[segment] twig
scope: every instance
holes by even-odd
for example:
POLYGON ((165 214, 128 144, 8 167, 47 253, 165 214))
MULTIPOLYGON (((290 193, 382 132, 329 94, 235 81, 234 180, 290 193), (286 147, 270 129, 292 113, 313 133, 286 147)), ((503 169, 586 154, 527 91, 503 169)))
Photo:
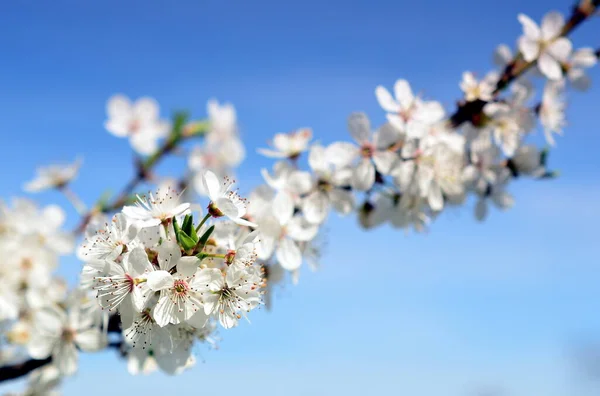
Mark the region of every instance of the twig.
MULTIPOLYGON (((529 62, 525 61, 519 52, 510 63, 505 68, 494 90, 494 95, 496 96, 512 83, 516 79, 521 76, 533 66, 536 64, 536 60, 529 62)), ((468 102, 464 101, 459 103, 457 110, 450 116, 449 120, 453 128, 456 128, 468 121, 472 121, 476 117, 482 112, 483 108, 487 102, 479 99, 468 102)), ((571 16, 564 26, 561 32, 561 36, 566 36, 573 32, 580 24, 591 16, 600 2, 595 0, 582 6, 575 7, 571 16)), ((597 50, 596 54, 600 56, 597 50)))

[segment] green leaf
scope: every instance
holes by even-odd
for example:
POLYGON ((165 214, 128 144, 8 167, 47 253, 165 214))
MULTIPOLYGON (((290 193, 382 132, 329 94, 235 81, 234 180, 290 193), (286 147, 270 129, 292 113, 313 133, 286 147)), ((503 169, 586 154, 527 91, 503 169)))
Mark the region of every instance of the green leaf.
POLYGON ((190 239, 194 240, 196 244, 197 243, 199 239, 192 221, 192 225, 190 231, 191 232, 185 232, 192 238, 190 239))
POLYGON ((212 225, 200 238, 197 245, 202 246, 206 245, 207 242, 213 232, 216 226, 212 225))
POLYGON ((173 217, 173 223, 174 229, 176 236, 177 242, 180 243, 181 243, 179 235, 181 231, 181 229, 177 221, 176 217, 173 217))
POLYGON ((187 214, 184 218, 184 220, 181 229, 189 236, 191 236, 191 230, 194 228, 193 223, 193 217, 191 214, 187 214))
POLYGON ((180 231, 179 236, 179 242, 185 251, 192 249, 196 246, 196 242, 191 238, 183 231, 180 231))

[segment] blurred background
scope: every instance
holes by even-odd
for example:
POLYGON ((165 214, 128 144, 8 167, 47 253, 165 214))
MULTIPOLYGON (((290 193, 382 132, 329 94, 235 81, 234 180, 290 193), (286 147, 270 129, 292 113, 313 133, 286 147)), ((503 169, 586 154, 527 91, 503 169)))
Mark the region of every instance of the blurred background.
MULTIPOLYGON (((219 351, 201 350, 197 366, 177 378, 158 373, 132 378, 114 351, 83 355, 78 375, 65 381, 64 395, 126 395, 133 389, 140 394, 241 392, 245 395, 440 395, 588 396, 600 394, 600 316, 598 311, 600 191, 600 138, 597 123, 600 99, 600 83, 595 80, 589 93, 571 93, 567 115, 569 124, 550 156, 550 168, 562 171, 559 179, 543 181, 520 180, 510 186, 517 205, 506 213, 493 211, 483 225, 472 218, 473 205, 444 212, 425 235, 402 233, 387 226, 367 232, 359 228, 355 217, 331 217, 323 239, 327 240, 319 273, 303 272, 298 286, 278 288, 273 312, 261 309, 233 331, 222 331, 219 351)), ((255 153, 275 134, 310 125, 323 144, 347 139, 346 118, 352 111, 364 110, 378 123, 386 119, 373 94, 378 83, 391 87, 397 78, 408 78, 415 91, 442 102, 450 111, 461 94, 458 84, 465 69, 482 75, 492 68, 491 55, 498 43, 514 44, 522 29, 516 18, 520 11, 539 21, 545 12, 555 9, 568 15, 572 1, 465 0, 453 1, 228 1, 199 0, 161 1, 1 1, 0 5, 0 62, 1 166, 0 198, 22 196, 22 184, 33 177, 36 165, 85 159, 74 189, 91 205, 107 188, 117 191, 132 176, 132 154, 128 141, 115 138, 104 130, 105 102, 112 93, 156 97, 165 118, 177 109, 189 109, 196 118, 205 117, 206 100, 213 97, 235 104, 248 156, 237 174, 244 192, 261 182, 260 169, 273 163, 255 153)), ((591 20, 572 35, 576 47, 599 47, 598 21, 591 20)), ((73 257, 63 261, 61 272, 73 283, 82 265, 73 257)), ((160 175, 176 175, 184 168, 183 159, 171 159, 159 168, 160 175)), ((49 192, 34 196, 39 203, 70 206, 59 193, 49 192)), ((0 386, 0 392, 20 387, 18 382, 0 386)), ((71 210, 68 225, 74 227, 79 217, 71 210)), ((589 71, 593 81, 600 77, 597 68, 589 71)))

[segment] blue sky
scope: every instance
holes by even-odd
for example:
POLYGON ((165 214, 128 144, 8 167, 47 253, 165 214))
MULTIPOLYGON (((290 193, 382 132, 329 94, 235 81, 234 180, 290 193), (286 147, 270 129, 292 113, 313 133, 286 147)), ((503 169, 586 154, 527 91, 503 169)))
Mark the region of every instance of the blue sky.
MULTIPOLYGON (((475 395, 480 388, 503 388, 509 395, 582 396, 595 394, 590 384, 581 383, 569 357, 574 342, 599 335, 597 225, 600 220, 599 135, 595 121, 600 101, 600 85, 596 82, 589 93, 571 95, 568 128, 550 157, 551 165, 563 173, 557 181, 519 181, 512 186, 517 206, 507 213, 493 212, 485 225, 474 222, 470 206, 443 214, 427 235, 406 235, 386 227, 367 233, 357 228, 355 218, 331 218, 325 234, 328 241, 320 273, 303 273, 300 285, 281 290, 273 312, 262 311, 251 316, 252 324, 222 333, 221 350, 202 352, 205 362, 177 379, 159 374, 131 379, 112 353, 84 356, 79 374, 65 383, 65 395, 104 395, 108 387, 88 385, 110 380, 112 395, 128 394, 133 389, 151 394, 172 390, 214 393, 225 388, 251 395, 361 395, 379 392, 410 395, 475 395)), ((259 182, 259 169, 272 163, 254 153, 275 133, 310 125, 323 143, 347 138, 344 121, 350 112, 363 109, 377 122, 385 118, 372 93, 378 83, 391 87, 396 78, 408 78, 416 91, 441 101, 449 110, 460 95, 458 83, 464 69, 484 74, 491 66, 491 54, 497 43, 513 44, 521 29, 515 17, 522 11, 537 20, 550 8, 566 12, 572 1, 556 0, 540 2, 464 0, 456 1, 219 1, 21 1, 0 4, 0 107, 2 114, 3 167, 0 197, 22 196, 22 183, 33 175, 36 165, 84 157, 84 167, 74 187, 89 204, 107 188, 118 190, 131 174, 131 153, 128 144, 103 130, 105 100, 118 91, 133 97, 149 95, 160 101, 165 117, 174 109, 190 109, 195 116, 203 117, 206 100, 213 97, 235 103, 249 155, 239 173, 245 190, 259 182)), ((574 34, 576 46, 598 46, 594 20, 574 34)), ((33 197, 40 202, 66 204, 63 198, 52 192, 33 197)), ((181 170, 180 159, 159 168, 164 176, 181 170)), ((81 264, 65 259, 62 271, 75 276, 81 264)), ((76 223, 76 213, 69 212, 69 224, 76 223)), ((600 77, 597 69, 590 72, 595 81, 600 77)))

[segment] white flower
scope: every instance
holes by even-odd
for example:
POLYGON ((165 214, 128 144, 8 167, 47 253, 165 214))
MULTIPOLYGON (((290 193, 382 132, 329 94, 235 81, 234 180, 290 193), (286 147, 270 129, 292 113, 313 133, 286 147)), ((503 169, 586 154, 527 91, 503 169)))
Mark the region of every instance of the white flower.
POLYGON ((267 260, 275 251, 275 256, 280 265, 285 269, 289 271, 295 271, 302 265, 302 253, 299 244, 305 242, 312 240, 316 235, 318 231, 318 226, 307 222, 301 215, 294 215, 294 203, 292 197, 288 194, 284 192, 279 192, 271 204, 271 214, 265 216, 257 220, 260 226, 261 237, 258 243, 258 253, 260 258, 267 260))
POLYGON ((27 346, 29 354, 36 359, 44 359, 51 355, 53 360, 53 364, 65 375, 71 375, 76 371, 77 367, 78 354, 77 349, 90 352, 101 349, 105 344, 105 339, 100 330, 91 326, 90 316, 80 312, 77 308, 73 307, 67 312, 58 307, 50 306, 35 312, 34 317, 35 325, 31 340, 27 346))
POLYGON ((463 182, 469 187, 482 194, 488 189, 488 186, 495 183, 497 178, 498 163, 500 156, 500 151, 496 146, 491 145, 488 140, 488 144, 472 144, 470 152, 470 162, 463 170, 462 174, 463 182))
POLYGON ((511 50, 506 44, 500 44, 494 52, 493 59, 494 64, 504 69, 513 59, 513 55, 511 50))
POLYGON ((505 189, 510 179, 507 173, 499 179, 497 183, 490 185, 488 189, 483 193, 479 195, 479 198, 475 206, 474 213, 477 220, 482 221, 487 217, 488 211, 488 202, 490 199, 496 207, 502 210, 511 208, 514 204, 514 198, 505 189))
POLYGON ((489 73, 485 78, 478 82, 472 72, 464 72, 460 87, 465 94, 465 99, 468 101, 474 101, 478 99, 485 101, 489 101, 493 98, 493 94, 495 89, 498 77, 495 72, 489 73))
POLYGON ((157 151, 158 145, 158 140, 167 136, 169 131, 169 124, 159 118, 159 107, 155 100, 151 98, 141 98, 133 103, 125 96, 121 95, 115 95, 108 100, 107 107, 108 120, 105 123, 105 127, 109 132, 118 137, 129 137, 132 147, 139 153, 145 155, 149 155, 157 151))
POLYGON ((237 117, 235 107, 230 103, 225 103, 221 105, 216 99, 210 99, 207 103, 207 111, 209 118, 211 128, 208 135, 209 139, 226 140, 236 136, 238 131, 237 122, 237 117))
POLYGON ((569 39, 560 36, 564 25, 564 18, 559 12, 550 12, 543 17, 541 28, 532 20, 527 16, 523 14, 519 14, 518 19, 523 27, 523 34, 518 41, 519 49, 523 55, 524 61, 531 62, 537 59, 538 69, 551 80, 558 80, 562 78, 563 74, 561 64, 566 61, 570 54, 572 49, 572 45, 569 39))
POLYGON ((273 167, 273 173, 271 174, 265 169, 261 169, 261 174, 268 185, 276 191, 284 191, 295 197, 298 197, 307 193, 312 189, 312 181, 311 174, 308 172, 299 170, 287 161, 277 161, 273 167))
POLYGON ((402 136, 398 130, 386 124, 376 132, 372 133, 369 118, 363 113, 354 113, 349 116, 348 127, 351 135, 359 146, 345 142, 337 142, 330 145, 327 149, 327 158, 337 167, 348 167, 358 160, 358 164, 353 168, 352 186, 357 189, 363 191, 369 190, 373 185, 376 177, 376 170, 383 174, 388 174, 398 159, 394 145, 400 141, 402 136))
POLYGON ((244 226, 255 227, 255 224, 243 219, 246 214, 247 201, 241 198, 236 191, 230 191, 231 186, 233 185, 234 181, 226 177, 223 183, 220 183, 216 175, 210 171, 206 171, 203 176, 203 180, 204 188, 211 200, 208 207, 209 213, 216 218, 225 216, 236 223, 244 226))
POLYGON ((485 115, 490 118, 490 122, 486 125, 486 129, 492 133, 493 138, 497 145, 501 148, 505 155, 512 156, 521 143, 522 136, 532 128, 534 124, 533 113, 527 108, 509 103, 492 102, 485 105, 483 110, 485 115))
POLYGON ((401 131, 405 132, 408 138, 419 138, 423 136, 427 133, 430 126, 442 120, 444 117, 445 112, 440 103, 433 101, 423 101, 414 95, 408 82, 400 79, 395 82, 394 89, 395 98, 382 86, 378 86, 375 91, 379 104, 384 110, 388 112, 387 117, 389 122, 401 131))
POLYGON ((203 269, 201 272, 203 279, 209 279, 201 288, 201 293, 204 303, 204 311, 206 315, 213 315, 218 316, 219 321, 223 327, 228 328, 236 326, 240 318, 261 304, 261 296, 260 289, 262 281, 255 268, 251 267, 247 268, 229 267, 225 276, 217 269, 203 269))
POLYGON ((348 187, 350 186, 353 172, 350 168, 334 169, 327 159, 326 149, 319 145, 314 145, 311 149, 309 156, 309 164, 317 178, 314 189, 302 202, 302 210, 307 221, 314 224, 320 224, 325 220, 331 205, 338 212, 342 214, 347 214, 351 212, 354 207, 354 196, 348 187))
POLYGON ((541 162, 541 154, 538 148, 532 145, 521 145, 516 151, 511 160, 515 168, 518 173, 535 177, 538 177, 542 175, 546 172, 545 168, 541 162))
POLYGON ((581 91, 587 90, 591 84, 591 80, 585 73, 585 69, 592 67, 597 63, 598 58, 595 52, 592 48, 582 48, 573 52, 570 58, 563 65, 566 70, 568 80, 569 80, 573 87, 581 91))
POLYGON ((156 226, 176 216, 184 215, 189 212, 190 203, 179 203, 180 195, 174 190, 162 189, 158 190, 155 198, 150 192, 148 197, 138 195, 138 200, 135 206, 125 206, 122 211, 127 217, 136 222, 138 226, 143 228, 156 226))
MULTIPOLYGON (((151 308, 146 308, 139 312, 135 312, 134 319, 130 327, 124 327, 123 333, 126 341, 136 350, 152 350, 157 347, 172 348, 172 339, 168 328, 159 326, 153 318, 151 312, 151 308)), ((136 354, 141 357, 141 355, 136 354)))
POLYGON ((121 263, 109 261, 97 261, 88 263, 88 266, 98 270, 102 275, 94 277, 94 283, 93 287, 97 292, 97 297, 101 307, 109 310, 118 309, 124 328, 130 327, 133 320, 134 311, 140 311, 144 306, 145 300, 144 289, 140 282, 145 281, 150 272, 154 271, 154 268, 149 261, 146 253, 143 248, 137 247, 130 252, 125 254, 121 263))
POLYGON ((116 259, 123 251, 127 244, 134 240, 139 231, 137 225, 130 222, 126 216, 121 213, 116 213, 109 223, 105 223, 103 227, 94 232, 90 229, 86 231, 87 237, 85 241, 78 250, 78 256, 82 261, 111 259, 116 259))
POLYGON ((147 285, 154 291, 160 291, 160 298, 153 311, 153 318, 159 326, 163 327, 171 323, 175 324, 187 322, 196 327, 203 327, 207 319, 201 312, 202 304, 198 291, 201 283, 207 283, 206 279, 198 273, 200 260, 194 256, 182 257, 180 248, 175 242, 167 241, 158 248, 158 258, 160 266, 160 270, 152 272, 147 275, 147 285), (177 269, 174 274, 169 273, 172 268, 177 269))
MULTIPOLYGON (((444 196, 459 196, 463 194, 464 188, 462 181, 462 171, 464 163, 464 137, 455 133, 445 133, 438 136, 431 136, 421 140, 419 147, 412 155, 416 159, 403 161, 392 173, 396 184, 405 193, 415 188, 419 195, 426 198, 432 210, 439 211, 443 209, 444 203, 444 196)), ((408 146, 405 151, 409 151, 408 146)))
POLYGON ((564 83, 560 82, 555 82, 549 81, 545 86, 540 106, 538 112, 541 124, 544 128, 545 137, 548 144, 552 145, 556 144, 552 133, 562 135, 562 128, 566 125, 565 112, 566 103, 563 96, 564 92, 564 83))
POLYGON ((417 232, 423 232, 427 227, 430 222, 430 218, 428 215, 429 206, 427 197, 423 197, 410 193, 403 193, 392 211, 391 216, 385 212, 380 216, 382 217, 387 214, 390 218, 391 223, 393 227, 406 229, 411 226, 417 232))
POLYGON ((274 150, 268 149, 258 149, 258 152, 268 157, 275 158, 289 158, 293 159, 298 157, 303 152, 307 150, 309 142, 312 137, 312 130, 309 128, 302 128, 288 134, 282 133, 276 134, 272 142, 274 150))
POLYGON ((78 159, 73 163, 68 165, 52 165, 38 168, 36 178, 24 185, 24 190, 32 193, 39 192, 44 190, 63 187, 76 178, 82 161, 78 159))
POLYGON ((233 235, 229 234, 229 248, 225 256, 225 261, 228 266, 243 268, 251 266, 257 259, 256 246, 256 240, 258 236, 258 231, 253 231, 240 240, 237 244, 234 239, 233 235))

